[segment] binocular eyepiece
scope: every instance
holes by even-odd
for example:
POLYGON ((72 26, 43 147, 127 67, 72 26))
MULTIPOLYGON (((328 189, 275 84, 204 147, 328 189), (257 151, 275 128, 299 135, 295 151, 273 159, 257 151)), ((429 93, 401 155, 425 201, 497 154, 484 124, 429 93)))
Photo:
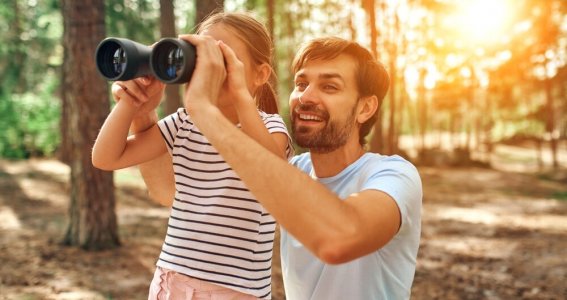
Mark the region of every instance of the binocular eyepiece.
POLYGON ((193 73, 195 67, 196 57, 196 50, 193 45, 181 39, 169 38, 163 38, 152 47, 146 46, 128 39, 109 37, 100 42, 95 53, 97 69, 104 78, 110 81, 124 81, 147 75, 152 75, 161 81, 167 84, 179 84, 189 82, 193 73))

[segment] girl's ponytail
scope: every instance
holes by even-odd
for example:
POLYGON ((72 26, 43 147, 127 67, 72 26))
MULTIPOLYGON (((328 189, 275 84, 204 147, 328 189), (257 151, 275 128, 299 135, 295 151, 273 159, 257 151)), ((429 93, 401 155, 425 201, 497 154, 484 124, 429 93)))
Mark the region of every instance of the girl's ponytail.
POLYGON ((258 108, 263 111, 269 114, 278 114, 278 102, 275 90, 271 84, 272 80, 268 80, 265 84, 258 88, 256 95, 256 100, 258 108))

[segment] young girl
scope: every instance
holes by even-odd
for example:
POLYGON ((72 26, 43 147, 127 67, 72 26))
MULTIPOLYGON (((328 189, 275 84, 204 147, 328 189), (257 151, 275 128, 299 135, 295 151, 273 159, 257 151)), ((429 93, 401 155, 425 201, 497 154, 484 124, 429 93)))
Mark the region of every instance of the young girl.
POLYGON ((116 82, 113 86, 113 95, 119 100, 102 127, 93 149, 93 164, 100 169, 114 170, 147 162, 167 152, 172 155, 176 189, 169 220, 167 232, 150 290, 149 299, 195 299, 200 297, 218 299, 269 299, 271 295, 271 262, 275 225, 275 221, 255 199, 238 177, 192 122, 190 113, 196 104, 190 100, 199 97, 209 97, 223 114, 244 132, 275 154, 288 159, 293 153, 285 125, 280 116, 262 111, 277 112, 276 99, 268 81, 273 72, 271 65, 271 41, 265 27, 253 18, 243 13, 218 13, 210 17, 199 26, 196 35, 180 36, 197 47, 197 63, 191 82, 186 85, 183 108, 142 132, 128 136, 129 126, 142 107, 163 93, 163 84, 144 85, 140 83, 151 79, 116 82), (256 98, 260 109, 256 108, 256 98))

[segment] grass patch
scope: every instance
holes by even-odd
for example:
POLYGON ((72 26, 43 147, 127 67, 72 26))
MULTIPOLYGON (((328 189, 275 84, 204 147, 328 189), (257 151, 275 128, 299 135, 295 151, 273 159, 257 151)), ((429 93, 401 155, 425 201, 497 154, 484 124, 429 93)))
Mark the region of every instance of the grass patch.
POLYGON ((561 201, 567 201, 567 191, 562 191, 564 192, 556 192, 552 194, 553 198, 554 198, 561 201))

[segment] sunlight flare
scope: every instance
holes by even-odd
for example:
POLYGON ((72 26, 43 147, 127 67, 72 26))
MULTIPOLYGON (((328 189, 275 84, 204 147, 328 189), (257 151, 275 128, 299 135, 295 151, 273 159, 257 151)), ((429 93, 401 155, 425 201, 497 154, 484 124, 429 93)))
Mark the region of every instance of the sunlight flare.
POLYGON ((472 42, 485 42, 483 43, 495 42, 505 37, 507 26, 511 19, 512 11, 512 6, 508 0, 470 0, 460 2, 457 14, 457 25, 465 38, 472 42))

